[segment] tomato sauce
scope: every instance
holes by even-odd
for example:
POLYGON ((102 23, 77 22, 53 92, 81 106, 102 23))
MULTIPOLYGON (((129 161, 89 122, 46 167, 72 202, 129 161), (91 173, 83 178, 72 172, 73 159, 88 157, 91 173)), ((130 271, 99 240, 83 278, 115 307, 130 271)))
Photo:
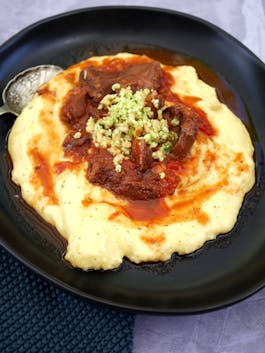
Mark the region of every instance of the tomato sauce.
POLYGON ((151 236, 147 234, 148 235, 142 235, 141 237, 142 241, 146 243, 148 245, 154 246, 155 245, 159 245, 166 241, 165 240, 166 238, 164 234, 160 232, 161 233, 151 235, 151 236))
POLYGON ((62 161, 54 164, 54 170, 56 174, 60 174, 66 170, 66 169, 71 170, 77 169, 79 168, 79 164, 76 162, 66 161, 62 161))
POLYGON ((214 136, 215 132, 215 131, 211 124, 210 124, 206 114, 203 110, 198 107, 197 107, 196 103, 200 101, 202 99, 198 97, 188 96, 184 96, 186 97, 182 97, 181 101, 186 105, 191 107, 198 115, 199 119, 196 121, 198 125, 200 131, 201 131, 210 137, 214 136))
POLYGON ((50 165, 48 160, 47 157, 42 154, 35 148, 35 149, 30 150, 29 154, 32 158, 34 165, 34 172, 43 189, 43 195, 49 198, 51 204, 58 204, 58 200, 57 197, 54 192, 54 184, 53 179, 52 172, 50 169, 50 165))
POLYGON ((150 200, 129 201, 127 205, 123 208, 125 215, 132 219, 136 221, 151 223, 160 219, 162 219, 169 215, 170 211, 164 199, 156 199, 150 200))

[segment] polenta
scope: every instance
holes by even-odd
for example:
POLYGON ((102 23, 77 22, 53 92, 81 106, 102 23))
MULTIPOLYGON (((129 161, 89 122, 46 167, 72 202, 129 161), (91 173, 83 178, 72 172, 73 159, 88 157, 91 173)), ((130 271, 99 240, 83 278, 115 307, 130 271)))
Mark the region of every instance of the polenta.
POLYGON ((112 269, 118 267, 125 257, 136 263, 168 260, 173 253, 188 254, 201 247, 205 242, 231 230, 234 226, 244 198, 255 182, 254 148, 247 130, 241 120, 218 100, 215 89, 199 79, 195 69, 191 66, 166 66, 145 56, 121 53, 114 56, 92 57, 67 69, 42 86, 15 122, 9 135, 8 148, 13 163, 12 180, 21 187, 23 199, 40 214, 44 220, 55 226, 68 243, 65 258, 74 266, 84 270, 95 269, 112 269))

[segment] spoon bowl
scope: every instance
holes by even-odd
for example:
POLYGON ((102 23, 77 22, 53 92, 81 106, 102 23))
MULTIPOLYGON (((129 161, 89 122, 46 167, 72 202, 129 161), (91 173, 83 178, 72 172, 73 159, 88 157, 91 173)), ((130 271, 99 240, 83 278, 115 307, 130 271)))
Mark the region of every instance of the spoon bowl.
POLYGON ((12 113, 18 115, 22 112, 23 108, 28 104, 33 97, 37 90, 40 86, 48 81, 56 75, 63 70, 61 67, 53 65, 41 65, 29 68, 21 72, 9 81, 2 93, 3 106, 0 107, 0 115, 7 113, 12 113))

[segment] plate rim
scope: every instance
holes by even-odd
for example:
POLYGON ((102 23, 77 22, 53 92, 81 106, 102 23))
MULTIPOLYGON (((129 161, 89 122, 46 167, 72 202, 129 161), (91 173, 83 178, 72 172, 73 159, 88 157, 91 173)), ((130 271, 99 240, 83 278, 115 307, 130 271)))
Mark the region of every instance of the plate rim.
POLYGON ((0 55, 3 47, 12 44, 13 41, 19 40, 19 37, 42 24, 65 17, 75 15, 83 12, 87 12, 107 10, 136 10, 145 11, 162 12, 187 18, 203 24, 214 29, 235 42, 251 54, 263 67, 265 70, 265 63, 254 52, 238 39, 229 33, 225 30, 211 22, 202 18, 198 16, 187 13, 181 11, 153 6, 122 5, 104 5, 100 6, 96 6, 80 8, 58 13, 33 22, 20 30, 5 41, 0 45, 0 55))

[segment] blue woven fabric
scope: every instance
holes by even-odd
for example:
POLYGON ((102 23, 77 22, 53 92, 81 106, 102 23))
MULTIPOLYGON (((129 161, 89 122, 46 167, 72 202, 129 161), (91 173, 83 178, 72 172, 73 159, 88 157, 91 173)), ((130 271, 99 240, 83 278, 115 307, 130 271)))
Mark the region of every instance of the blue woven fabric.
POLYGON ((76 298, 42 279, 27 269, 0 247, 0 353, 87 353, 132 353, 132 335, 134 316, 131 314, 114 310, 76 298))

